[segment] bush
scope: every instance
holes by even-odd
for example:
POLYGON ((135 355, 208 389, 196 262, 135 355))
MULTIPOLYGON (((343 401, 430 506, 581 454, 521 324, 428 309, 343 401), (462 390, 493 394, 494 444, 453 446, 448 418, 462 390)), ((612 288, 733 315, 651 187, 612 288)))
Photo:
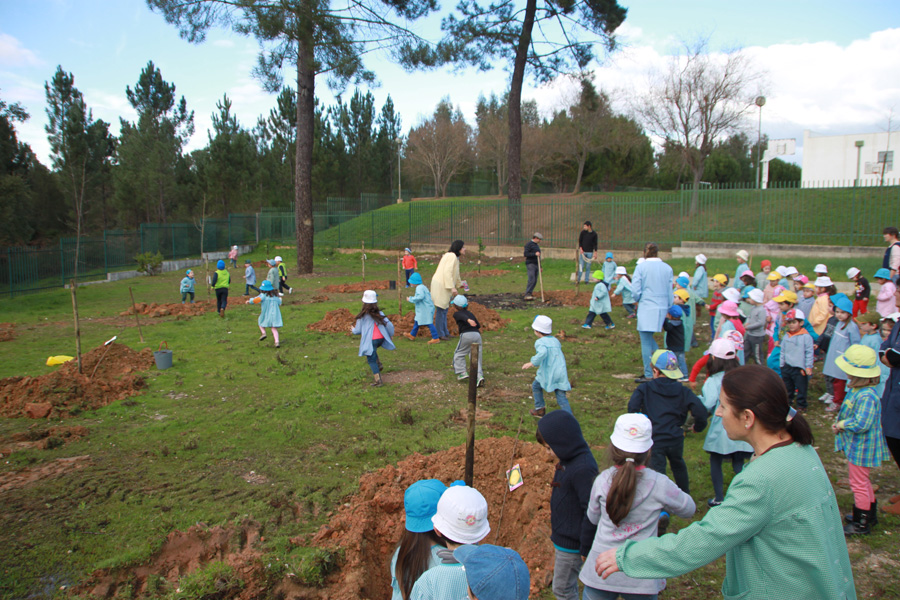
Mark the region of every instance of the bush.
POLYGON ((137 271, 152 276, 158 274, 161 272, 162 263, 164 259, 163 255, 159 252, 153 253, 146 252, 135 256, 135 259, 138 264, 137 271))

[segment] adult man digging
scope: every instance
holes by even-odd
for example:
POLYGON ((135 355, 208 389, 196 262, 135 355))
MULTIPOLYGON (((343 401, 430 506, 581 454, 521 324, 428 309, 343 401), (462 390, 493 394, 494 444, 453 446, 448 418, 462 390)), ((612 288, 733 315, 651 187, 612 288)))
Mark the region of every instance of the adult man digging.
POLYGON ((528 277, 524 300, 534 300, 533 291, 538 279, 540 249, 539 245, 543 238, 541 233, 535 232, 530 241, 525 244, 524 249, 524 254, 528 277))
POLYGON ((585 283, 589 281, 591 270, 591 265, 593 258, 598 246, 598 238, 597 233, 593 231, 591 221, 585 221, 582 230, 579 235, 578 245, 580 273, 576 273, 576 279, 582 276, 585 283))

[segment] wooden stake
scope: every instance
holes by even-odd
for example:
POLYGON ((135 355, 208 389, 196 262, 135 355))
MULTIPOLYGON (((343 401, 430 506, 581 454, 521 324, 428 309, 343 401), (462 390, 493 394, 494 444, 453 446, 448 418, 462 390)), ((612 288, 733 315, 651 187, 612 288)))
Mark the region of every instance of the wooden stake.
POLYGON ((575 251, 575 255, 576 271, 575 270, 576 278, 576 299, 579 291, 580 280, 579 273, 580 264, 578 247, 575 251))
POLYGON ((76 289, 77 287, 77 283, 75 279, 71 279, 71 290, 73 309, 75 334, 76 352, 78 372, 82 374, 82 359, 80 333, 79 318, 76 289))
POLYGON ((365 261, 366 263, 365 246, 364 241, 361 242, 362 246, 362 281, 365 282, 365 261))
POLYGON ((464 480, 467 486, 473 487, 474 458, 475 444, 475 429, 478 375, 478 365, 480 348, 480 344, 472 344, 470 352, 469 377, 467 424, 467 433, 465 463, 464 480))
MULTIPOLYGON (((402 318, 402 293, 400 284, 401 280, 401 267, 402 253, 398 254, 397 269, 397 284, 396 284, 398 296, 398 313, 402 318)), ((405 277, 404 279, 404 285, 405 283, 405 277)))
POLYGON ((539 254, 537 257, 538 261, 539 271, 539 280, 541 292, 541 302, 545 302, 543 285, 542 280, 542 273, 541 258, 539 254))
POLYGON ((144 341, 141 327, 138 315, 138 310, 137 312, 135 303, 134 299, 132 287, 129 287, 130 294, 134 313, 138 329, 139 329, 140 340, 142 344, 144 341))

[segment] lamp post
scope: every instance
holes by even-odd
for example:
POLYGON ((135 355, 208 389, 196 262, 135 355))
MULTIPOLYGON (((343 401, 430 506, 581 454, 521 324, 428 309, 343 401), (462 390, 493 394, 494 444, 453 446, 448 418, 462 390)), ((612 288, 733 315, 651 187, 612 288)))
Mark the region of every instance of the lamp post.
POLYGON ((860 173, 861 153, 861 149, 864 145, 864 140, 858 140, 854 142, 857 149, 857 162, 856 177, 854 185, 857 186, 859 185, 860 173))
POLYGON ((755 104, 759 109, 758 137, 757 148, 757 159, 756 163, 757 173, 757 179, 758 189, 762 189, 761 146, 761 120, 762 108, 766 102, 766 98, 763 96, 758 96, 755 100, 755 104))
POLYGON ((398 197, 397 202, 402 203, 401 173, 401 159, 402 137, 398 137, 394 140, 397 144, 398 148, 398 197))

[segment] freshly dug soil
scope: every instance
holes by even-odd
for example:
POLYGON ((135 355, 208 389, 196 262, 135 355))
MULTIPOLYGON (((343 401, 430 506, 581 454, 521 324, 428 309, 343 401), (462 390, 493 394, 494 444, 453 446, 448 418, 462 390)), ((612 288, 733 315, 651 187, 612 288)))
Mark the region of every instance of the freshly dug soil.
POLYGON ((33 426, 26 431, 13 434, 0 440, 0 457, 8 456, 14 452, 34 448, 43 450, 56 448, 88 435, 88 429, 83 426, 57 426, 46 428, 37 428, 33 426))
POLYGON ((15 329, 15 323, 0 323, 0 342, 11 341, 16 338, 15 329))
MULTIPOLYGON (((322 320, 308 325, 306 331, 330 333, 348 333, 355 323, 355 315, 346 309, 338 309, 327 313, 322 320)), ((470 302, 468 307, 481 325, 481 331, 494 331, 502 329, 509 323, 511 319, 504 319, 495 311, 475 302, 470 302)), ((401 333, 407 333, 411 331, 415 318, 413 307, 409 304, 409 311, 401 317, 395 314, 387 315, 395 327, 395 339, 399 338, 401 333)), ((458 328, 452 315, 456 310, 449 310, 447 319, 449 332, 453 335, 458 335, 458 328)), ((430 331, 428 327, 421 327, 417 336, 430 339, 430 331)))
POLYGON ((379 280, 377 281, 371 281, 348 284, 338 284, 328 285, 321 289, 323 293, 361 293, 367 290, 384 290, 389 289, 389 280, 379 280))
POLYGON ((461 274, 461 279, 466 280, 471 278, 486 277, 496 277, 506 275, 513 272, 509 270, 493 269, 483 270, 480 272, 476 270, 469 272, 464 273, 466 274, 461 274))
POLYGON ((83 374, 77 372, 77 361, 73 360, 61 365, 56 371, 39 377, 15 376, 0 380, 0 417, 27 417, 26 405, 49 405, 48 418, 69 417, 71 412, 94 409, 135 394, 145 387, 145 379, 139 373, 152 367, 155 363, 152 352, 149 348, 137 352, 122 344, 112 343, 93 377, 89 377, 106 350, 104 346, 97 347, 82 356, 83 374))
POLYGON ((172 316, 198 316, 211 311, 215 311, 215 302, 211 301, 197 301, 192 304, 171 303, 167 304, 148 303, 137 303, 134 307, 120 313, 120 316, 133 316, 136 308, 138 315, 153 318, 172 316))

